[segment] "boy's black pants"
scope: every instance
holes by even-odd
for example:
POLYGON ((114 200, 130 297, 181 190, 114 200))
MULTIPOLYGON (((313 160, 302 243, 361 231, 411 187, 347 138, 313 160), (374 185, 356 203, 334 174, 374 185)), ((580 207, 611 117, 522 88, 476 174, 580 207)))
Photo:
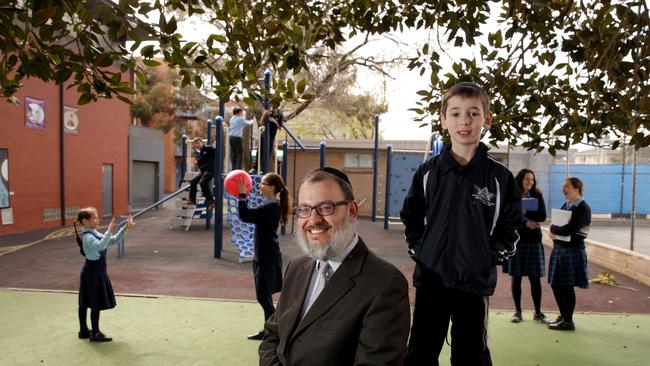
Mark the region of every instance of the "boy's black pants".
POLYGON ((438 357, 447 336, 450 319, 451 321, 451 365, 492 365, 490 353, 487 342, 488 297, 444 287, 439 278, 430 272, 424 275, 416 269, 416 295, 413 319, 407 353, 405 365, 409 366, 422 365, 438 365, 438 357))
POLYGON ((230 153, 231 167, 232 170, 242 169, 243 151, 243 141, 242 137, 234 136, 229 136, 230 153))
POLYGON ((214 175, 211 171, 203 171, 195 177, 190 181, 189 200, 196 202, 197 186, 198 185, 200 186, 207 203, 214 201, 212 193, 211 185, 211 181, 214 175))

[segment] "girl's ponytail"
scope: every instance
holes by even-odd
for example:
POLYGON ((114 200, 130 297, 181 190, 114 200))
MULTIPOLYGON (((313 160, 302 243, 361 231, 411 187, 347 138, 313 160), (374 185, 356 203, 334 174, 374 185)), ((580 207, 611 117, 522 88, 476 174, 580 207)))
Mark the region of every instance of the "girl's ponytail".
POLYGON ((275 194, 280 193, 281 218, 280 216, 281 226, 285 226, 288 221, 288 217, 290 209, 290 204, 291 204, 288 190, 281 176, 275 173, 267 173, 263 179, 267 182, 274 187, 275 194))
POLYGON ((283 186, 281 192, 280 190, 280 195, 281 217, 281 225, 285 227, 288 221, 288 217, 290 208, 290 201, 288 189, 284 186, 283 186))
POLYGON ((81 224, 83 220, 87 220, 93 217, 92 216, 97 214, 97 210, 93 207, 87 207, 82 209, 78 213, 77 218, 73 224, 75 232, 76 237, 75 239, 80 249, 81 255, 85 257, 85 253, 83 249, 83 242, 81 237, 77 229, 76 224, 77 222, 81 224))
POLYGON ((73 224, 75 232, 75 240, 78 245, 80 250, 80 254, 85 257, 85 253, 83 249, 82 240, 79 234, 77 229, 76 224, 78 220, 75 220, 73 224))

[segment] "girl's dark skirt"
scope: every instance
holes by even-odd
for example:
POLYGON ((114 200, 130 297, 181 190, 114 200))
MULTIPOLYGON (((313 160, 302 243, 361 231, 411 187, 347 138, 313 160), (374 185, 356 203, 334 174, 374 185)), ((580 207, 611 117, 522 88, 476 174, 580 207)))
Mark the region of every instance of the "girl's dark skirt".
POLYGON ((261 264, 257 262, 253 261, 253 270, 256 289, 264 288, 271 294, 273 294, 281 291, 282 287, 282 264, 281 259, 275 263, 261 264))
POLYGON ((584 247, 575 247, 555 244, 550 257, 548 282, 552 286, 567 286, 569 285, 584 288, 588 288, 589 283, 588 278, 587 255, 584 247))
POLYGON ((111 309, 116 306, 116 301, 110 280, 107 273, 105 257, 103 256, 98 260, 86 260, 85 264, 82 268, 80 276, 79 303, 79 308, 90 308, 93 310, 102 310, 111 309))
POLYGON ((503 272, 508 273, 514 277, 523 277, 540 278, 545 276, 545 258, 543 245, 540 243, 519 243, 515 255, 508 259, 508 264, 503 266, 503 272))

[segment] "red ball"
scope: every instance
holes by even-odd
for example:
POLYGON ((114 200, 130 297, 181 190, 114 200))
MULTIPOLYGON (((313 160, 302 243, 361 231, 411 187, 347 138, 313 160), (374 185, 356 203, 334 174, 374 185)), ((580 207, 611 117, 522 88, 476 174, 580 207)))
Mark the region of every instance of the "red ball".
POLYGON ((227 174, 224 181, 224 185, 227 193, 234 196, 239 196, 238 182, 243 182, 246 187, 246 193, 249 194, 252 190, 252 180, 250 176, 246 171, 242 170, 234 170, 227 174))

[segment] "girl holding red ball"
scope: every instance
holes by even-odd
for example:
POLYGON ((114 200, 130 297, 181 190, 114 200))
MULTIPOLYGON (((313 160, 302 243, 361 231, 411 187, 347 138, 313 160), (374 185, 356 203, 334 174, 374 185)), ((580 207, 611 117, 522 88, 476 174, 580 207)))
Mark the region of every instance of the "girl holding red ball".
MULTIPOLYGON (((255 224, 253 268, 257 300, 263 308, 265 322, 276 311, 273 303, 272 294, 280 292, 282 287, 282 254, 280 249, 277 231, 280 224, 287 225, 290 203, 289 193, 281 177, 274 173, 269 173, 263 176, 259 189, 264 201, 262 205, 256 208, 248 208, 248 194, 249 190, 244 181, 238 181, 239 198, 238 207, 240 219, 244 222, 255 224)), ((265 331, 261 330, 247 337, 252 340, 262 340, 265 331)))

